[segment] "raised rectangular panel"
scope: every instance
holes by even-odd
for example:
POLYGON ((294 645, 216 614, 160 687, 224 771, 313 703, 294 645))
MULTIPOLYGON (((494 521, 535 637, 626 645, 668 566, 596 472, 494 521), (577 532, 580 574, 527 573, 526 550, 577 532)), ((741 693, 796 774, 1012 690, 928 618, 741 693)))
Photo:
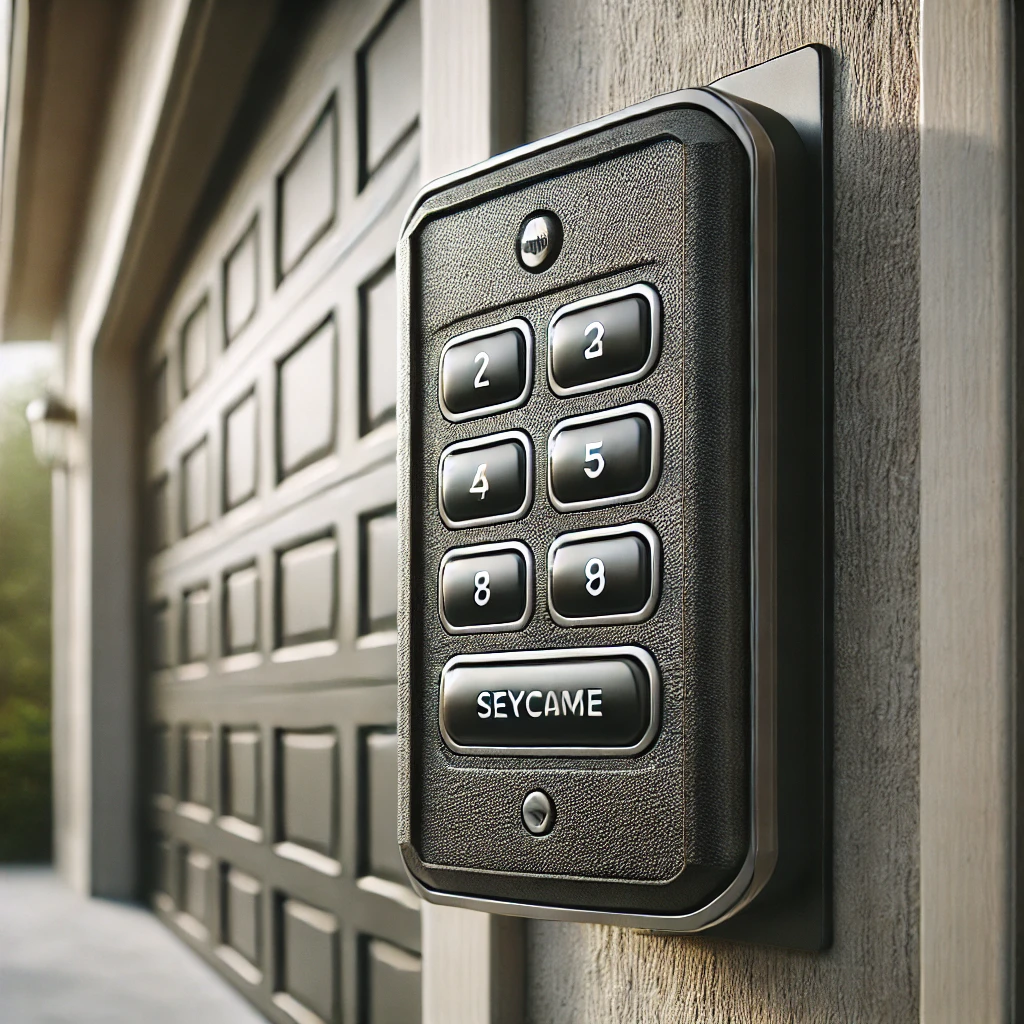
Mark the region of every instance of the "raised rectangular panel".
POLYGON ((421 958, 381 940, 363 938, 363 970, 360 1020, 370 1024, 394 1024, 398 1022, 412 1022, 420 1020, 421 998, 421 958))
POLYGON ((181 909, 205 928, 209 928, 210 918, 210 892, 212 861, 209 855, 200 851, 182 848, 182 897, 180 903, 181 909))
POLYGON ((338 769, 338 739, 333 729, 313 732, 279 732, 276 770, 278 774, 276 791, 278 796, 277 820, 279 840, 308 849, 336 860, 338 833, 337 813, 338 769))
POLYGON ((175 892, 174 879, 174 854, 171 842, 165 838, 159 838, 155 845, 154 882, 156 890, 173 898, 175 892))
POLYGON ((253 389, 227 411, 224 419, 223 474, 223 494, 225 510, 229 510, 241 504, 255 495, 257 487, 258 457, 258 414, 257 395, 253 389))
POLYGON ((195 389, 207 373, 209 361, 209 301, 205 296, 187 319, 182 327, 180 342, 182 395, 187 395, 195 389))
POLYGON ((397 381, 397 312, 398 304, 394 261, 390 260, 388 264, 360 287, 359 297, 360 323, 360 414, 361 433, 366 433, 395 416, 397 381))
POLYGON ((169 477, 165 474, 153 482, 150 486, 150 544, 152 552, 160 552, 170 545, 170 484, 169 477))
POLYGON ((336 918, 331 914, 293 899, 285 899, 280 902, 278 913, 278 943, 280 970, 277 987, 281 998, 275 995, 275 1001, 303 1024, 312 1024, 309 1017, 300 1015, 303 1010, 315 1020, 331 1024, 339 1019, 338 963, 339 930, 336 918), (300 1014, 293 1012, 292 1001, 298 1005, 300 1014))
POLYGON ((258 219, 254 218, 240 239, 224 261, 223 276, 225 342, 229 344, 253 318, 257 309, 259 280, 258 265, 258 219))
POLYGON ((209 655, 210 625, 210 593, 208 587, 204 586, 186 592, 183 601, 182 661, 188 663, 205 660, 209 655))
POLYGON ((152 735, 151 773, 154 791, 159 794, 168 796, 171 792, 170 766, 171 762, 171 728, 167 725, 159 725, 153 728, 152 735))
POLYGON ((187 536, 209 523, 209 448, 206 437, 201 442, 184 455, 182 461, 182 533, 187 536))
POLYGON ((222 901, 223 941, 254 967, 260 968, 262 959, 260 945, 262 902, 262 887, 257 879, 234 868, 225 867, 222 873, 222 901))
POLYGON ((182 742, 182 797, 186 802, 207 807, 212 807, 211 783, 213 746, 210 728, 206 726, 191 726, 183 731, 182 742))
POLYGON ((154 430, 163 424, 167 419, 169 407, 168 361, 166 355, 160 361, 153 375, 151 385, 150 414, 150 424, 154 430))
POLYGON ((223 619, 225 632, 223 648, 228 655, 256 651, 258 644, 258 625, 259 613, 258 590, 258 570, 254 564, 228 573, 224 581, 225 605, 223 619))
POLYGON ((334 448, 336 413, 336 358, 337 336, 335 321, 332 316, 288 353, 278 367, 277 396, 277 449, 278 479, 283 478, 329 453, 334 448))
POLYGON ((332 535, 280 552, 278 556, 278 646, 284 646, 331 638, 335 631, 337 596, 337 541, 332 535))
POLYGON ((363 817, 360 833, 363 846, 361 861, 361 873, 405 883, 406 877, 397 843, 397 737, 394 732, 374 731, 364 734, 363 768, 361 806, 363 817))
POLYGON ((295 154, 277 178, 277 277, 280 281, 292 270, 332 224, 336 215, 338 130, 335 99, 333 95, 295 154))
POLYGON ((418 0, 406 0, 391 9, 360 50, 358 57, 360 124, 360 185, 364 184, 377 168, 417 124, 420 106, 421 53, 420 12, 418 0))
POLYGON ((361 584, 360 632, 364 634, 396 629, 397 608, 397 516, 393 511, 362 520, 360 537, 362 577, 361 584))
POLYGON ((261 741, 259 732, 253 728, 226 728, 223 733, 223 803, 224 814, 258 826, 260 819, 260 761, 261 741))
POLYGON ((172 663, 171 620, 170 605, 166 601, 157 603, 152 607, 150 616, 151 640, 151 667, 155 669, 162 669, 170 667, 172 663))

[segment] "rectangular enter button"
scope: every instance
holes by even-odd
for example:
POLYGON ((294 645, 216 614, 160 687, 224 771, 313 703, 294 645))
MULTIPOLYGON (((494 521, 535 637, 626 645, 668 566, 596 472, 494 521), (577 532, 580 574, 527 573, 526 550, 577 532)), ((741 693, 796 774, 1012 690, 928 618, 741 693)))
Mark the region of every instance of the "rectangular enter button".
POLYGON ((441 674, 439 718, 442 737, 454 752, 466 754, 556 756, 632 756, 646 749, 659 731, 660 679, 654 658, 643 648, 631 646, 456 656, 446 664, 441 674))

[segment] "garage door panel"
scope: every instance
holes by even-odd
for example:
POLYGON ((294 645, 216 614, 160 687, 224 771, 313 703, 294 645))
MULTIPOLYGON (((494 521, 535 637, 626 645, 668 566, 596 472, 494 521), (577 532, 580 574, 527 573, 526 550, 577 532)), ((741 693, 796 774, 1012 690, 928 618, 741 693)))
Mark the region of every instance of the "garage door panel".
POLYGON ((360 995, 360 1020, 372 1024, 391 1024, 395 1022, 419 1019, 421 1004, 420 992, 421 970, 420 958, 381 940, 364 936, 361 941, 362 953, 360 995))
POLYGON ((276 389, 276 414, 277 479, 281 480, 330 453, 334 449, 336 433, 337 381, 337 326, 332 312, 325 321, 287 353, 278 365, 276 389))
POLYGON ((256 496, 259 476, 259 403, 255 387, 250 387, 243 396, 228 407, 223 417, 223 454, 220 469, 222 481, 223 509, 225 513, 241 505, 256 496))
POLYGON ((336 95, 332 94, 298 148, 278 176, 276 190, 277 258, 277 274, 279 281, 287 276, 333 224, 337 213, 338 177, 338 120, 336 95))
POLYGON ((218 184, 219 206, 186 261, 138 373, 151 405, 144 512, 151 553, 145 572, 151 760, 152 894, 159 915, 275 1021, 419 1019, 419 900, 407 886, 396 846, 395 636, 397 559, 395 424, 397 305, 393 246, 418 183, 419 11, 417 0, 341 0, 320 7, 291 59, 291 77, 274 98, 231 180, 218 184))
POLYGON ((234 953, 234 957, 227 957, 228 963, 251 983, 258 983, 264 970, 262 926, 265 898, 263 887, 258 879, 225 864, 221 867, 222 946, 234 953))
POLYGON ((259 217, 256 213, 249 222, 240 239, 234 244, 223 261, 223 324, 225 345, 231 344, 256 315, 260 298, 259 217))

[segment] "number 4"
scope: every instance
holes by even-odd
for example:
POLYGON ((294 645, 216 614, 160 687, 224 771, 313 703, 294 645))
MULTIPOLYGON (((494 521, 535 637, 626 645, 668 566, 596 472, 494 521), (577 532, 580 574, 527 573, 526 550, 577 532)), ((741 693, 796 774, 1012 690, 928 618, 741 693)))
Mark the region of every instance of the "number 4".
POLYGON ((478 493, 481 501, 485 498, 489 485, 486 474, 487 463, 478 465, 474 479, 469 489, 469 493, 478 493))
POLYGON ((594 479, 601 475, 605 465, 605 461, 599 450, 603 446, 603 441, 598 441, 594 442, 587 442, 585 448, 584 471, 589 478, 594 479), (586 463, 595 463, 594 469, 586 463))

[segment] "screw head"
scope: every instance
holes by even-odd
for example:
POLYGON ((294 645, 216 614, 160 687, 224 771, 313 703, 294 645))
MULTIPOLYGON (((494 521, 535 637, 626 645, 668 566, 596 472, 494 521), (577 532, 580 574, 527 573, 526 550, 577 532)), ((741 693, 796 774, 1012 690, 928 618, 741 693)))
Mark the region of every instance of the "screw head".
POLYGON ((520 228, 517 245, 518 258, 522 266, 530 272, 537 273, 546 269, 554 262, 560 252, 563 237, 561 224, 555 214, 545 211, 539 211, 526 218, 520 228))
POLYGON ((522 806, 522 818, 525 826, 530 833, 536 836, 544 835, 552 828, 555 818, 554 806, 549 797, 543 791, 537 790, 527 794, 522 806))

